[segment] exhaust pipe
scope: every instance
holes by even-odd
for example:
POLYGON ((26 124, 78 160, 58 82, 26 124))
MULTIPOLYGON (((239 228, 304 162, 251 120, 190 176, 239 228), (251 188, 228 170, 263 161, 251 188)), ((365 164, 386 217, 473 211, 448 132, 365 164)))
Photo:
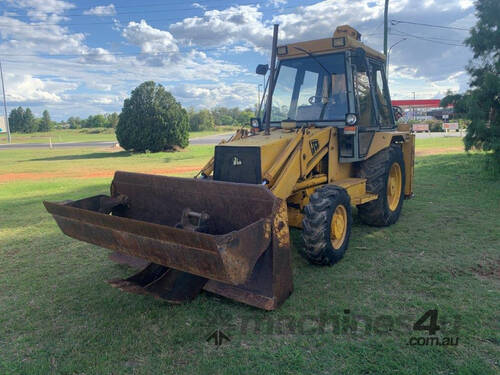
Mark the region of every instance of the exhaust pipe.
POLYGON ((265 135, 270 135, 270 118, 272 106, 272 94, 274 90, 274 81, 276 66, 277 41, 278 37, 278 31, 279 25, 274 23, 273 37, 271 58, 270 71, 269 83, 268 88, 268 98, 266 104, 265 132, 265 135))

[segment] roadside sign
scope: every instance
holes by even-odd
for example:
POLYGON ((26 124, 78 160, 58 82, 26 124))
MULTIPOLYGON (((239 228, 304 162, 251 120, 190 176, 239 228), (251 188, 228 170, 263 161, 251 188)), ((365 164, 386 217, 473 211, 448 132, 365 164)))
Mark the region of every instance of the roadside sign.
POLYGON ((429 132, 429 125, 425 123, 417 123, 412 125, 412 130, 415 132, 429 132))
POLYGON ((443 120, 445 120, 449 119, 449 115, 447 114, 443 114, 442 117, 443 120))
POLYGON ((7 131, 5 123, 5 121, 4 117, 0 117, 0 133, 6 133, 7 131))
POLYGON ((448 130, 458 130, 459 128, 459 124, 457 123, 443 123, 443 129, 448 130))

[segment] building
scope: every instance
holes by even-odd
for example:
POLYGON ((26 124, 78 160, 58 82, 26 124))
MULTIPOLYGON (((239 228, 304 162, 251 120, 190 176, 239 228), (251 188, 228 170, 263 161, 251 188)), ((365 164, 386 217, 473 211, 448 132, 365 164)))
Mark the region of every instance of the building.
POLYGON ((402 107, 404 114, 403 121, 414 120, 420 120, 418 121, 436 119, 445 120, 453 118, 453 105, 446 108, 440 107, 440 99, 416 99, 412 100, 392 100, 392 105, 402 107))

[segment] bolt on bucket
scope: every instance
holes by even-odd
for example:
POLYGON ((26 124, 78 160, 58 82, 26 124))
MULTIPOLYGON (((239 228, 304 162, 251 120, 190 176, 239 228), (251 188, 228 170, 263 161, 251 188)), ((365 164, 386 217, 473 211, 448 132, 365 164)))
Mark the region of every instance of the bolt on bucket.
POLYGON ((289 237, 287 219, 286 203, 277 198, 264 186, 197 179, 179 178, 117 171, 113 179, 110 196, 100 195, 79 200, 56 203, 44 202, 47 211, 52 214, 62 231, 68 236, 106 248, 127 256, 143 259, 146 266, 143 270, 127 279, 110 281, 113 286, 131 292, 149 294, 175 302, 184 302, 192 299, 202 290, 213 292, 251 305, 270 310, 275 308, 287 298, 292 290, 289 237))

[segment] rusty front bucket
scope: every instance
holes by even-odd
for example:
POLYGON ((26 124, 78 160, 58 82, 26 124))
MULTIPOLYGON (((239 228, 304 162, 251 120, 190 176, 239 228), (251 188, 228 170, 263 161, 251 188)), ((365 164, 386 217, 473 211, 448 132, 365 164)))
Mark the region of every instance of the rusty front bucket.
POLYGON ((111 196, 100 195, 79 200, 59 203, 44 202, 47 211, 52 214, 62 231, 68 236, 119 252, 125 255, 143 259, 149 263, 143 271, 126 280, 112 281, 113 285, 128 291, 151 294, 176 302, 180 302, 191 299, 202 289, 265 309, 274 309, 288 297, 292 290, 289 237, 285 203, 277 198, 264 186, 197 179, 180 178, 125 172, 116 172, 111 187, 111 196))

